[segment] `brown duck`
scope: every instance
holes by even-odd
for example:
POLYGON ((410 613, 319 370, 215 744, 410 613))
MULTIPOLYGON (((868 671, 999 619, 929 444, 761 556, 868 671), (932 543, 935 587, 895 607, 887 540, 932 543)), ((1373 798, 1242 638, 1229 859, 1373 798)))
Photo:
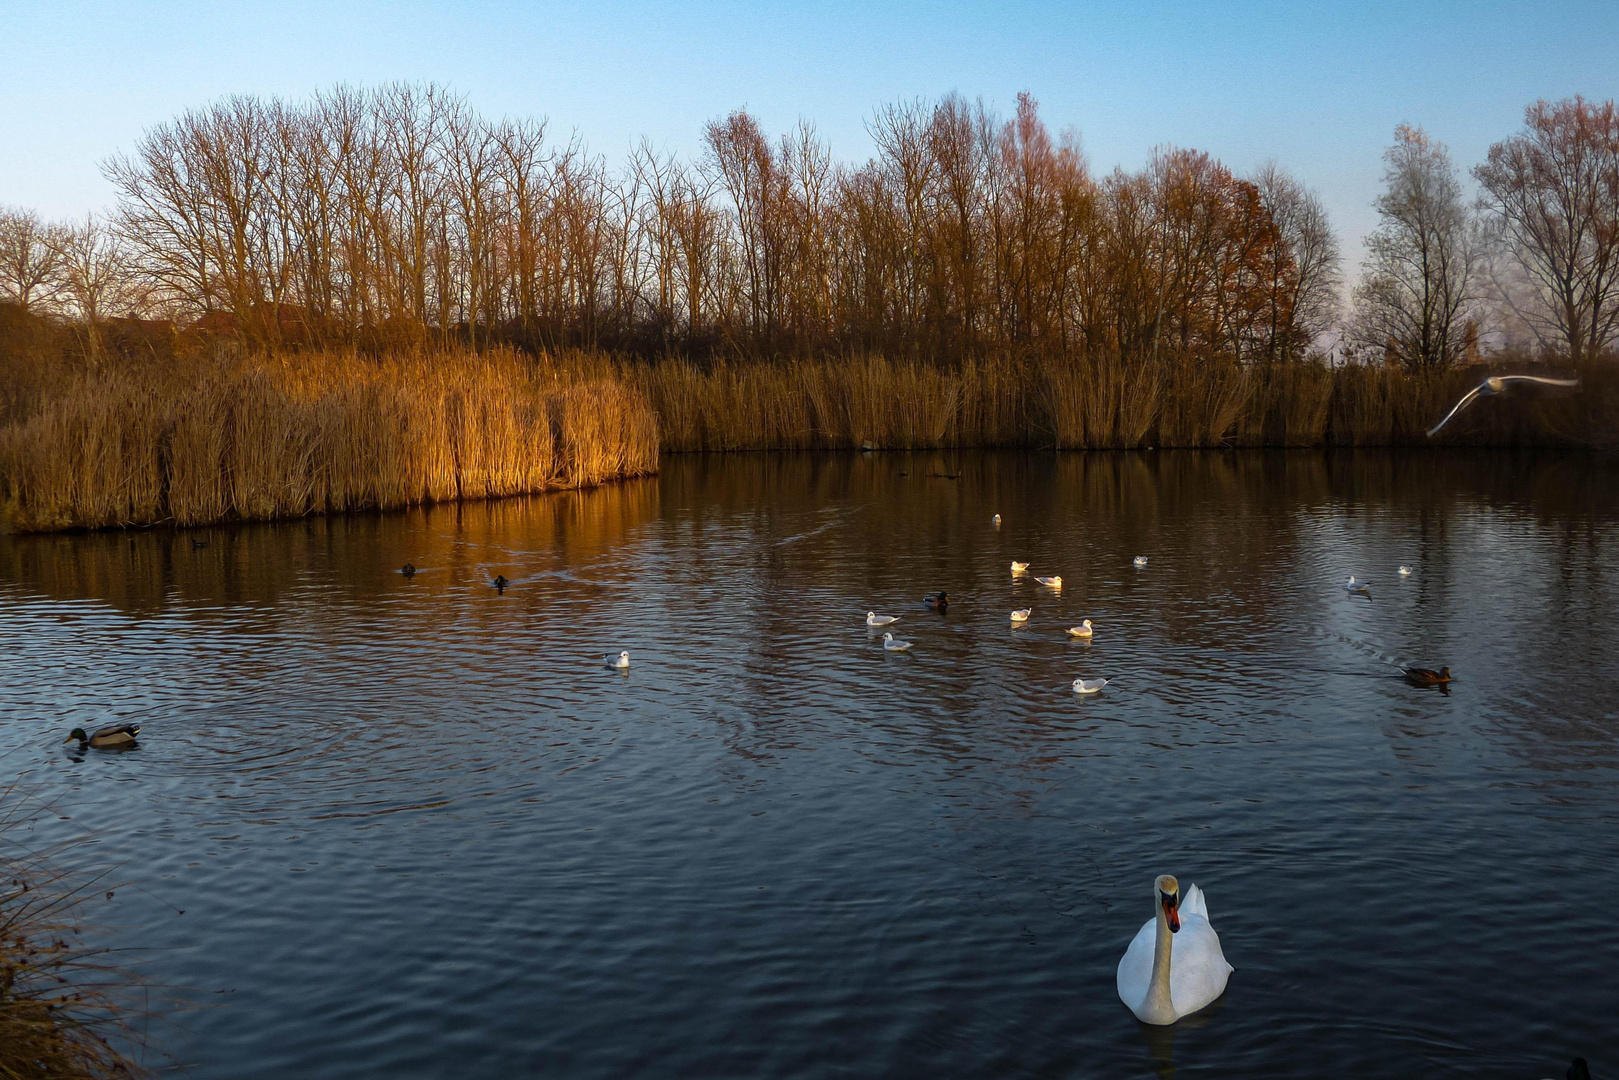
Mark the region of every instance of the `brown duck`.
POLYGON ((1403 672, 1406 678, 1414 684, 1426 686, 1445 686, 1453 680, 1448 666, 1436 671, 1424 668, 1404 668, 1403 672))

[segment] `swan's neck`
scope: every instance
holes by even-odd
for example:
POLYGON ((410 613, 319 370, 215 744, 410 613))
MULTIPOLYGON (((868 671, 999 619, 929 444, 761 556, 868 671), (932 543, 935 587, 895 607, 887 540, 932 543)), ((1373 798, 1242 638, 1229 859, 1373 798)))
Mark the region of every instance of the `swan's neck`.
POLYGON ((1171 998, 1170 985, 1173 938, 1161 903, 1157 910, 1155 944, 1151 978, 1140 1018, 1150 1023, 1165 1024, 1173 1022, 1177 1017, 1171 998))

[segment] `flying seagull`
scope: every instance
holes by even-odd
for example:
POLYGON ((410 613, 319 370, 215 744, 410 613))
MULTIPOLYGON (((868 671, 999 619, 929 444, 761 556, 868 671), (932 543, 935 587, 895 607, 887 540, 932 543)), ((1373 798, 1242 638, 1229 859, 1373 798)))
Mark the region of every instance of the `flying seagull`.
POLYGON ((1524 382, 1566 387, 1580 387, 1580 379, 1560 379, 1529 375, 1488 376, 1483 382, 1463 396, 1443 419, 1426 432, 1431 437, 1441 430, 1449 421, 1479 396, 1491 396, 1502 393, 1507 389, 1509 383, 1524 382))

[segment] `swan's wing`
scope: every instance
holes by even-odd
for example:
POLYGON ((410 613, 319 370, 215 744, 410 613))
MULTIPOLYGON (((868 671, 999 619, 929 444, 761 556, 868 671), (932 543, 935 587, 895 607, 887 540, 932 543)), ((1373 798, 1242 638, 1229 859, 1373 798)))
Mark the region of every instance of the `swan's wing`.
POLYGON ((1206 904, 1206 896, 1197 885, 1192 884, 1187 891, 1184 899, 1180 906, 1180 911, 1186 915, 1198 915, 1207 920, 1209 916, 1206 904))
POLYGON ((1485 384, 1480 384, 1461 398, 1444 418, 1426 432, 1430 438, 1441 429, 1458 413, 1474 400, 1485 388, 1485 384))
POLYGON ((1134 1011, 1145 1002, 1151 978, 1155 933, 1155 919, 1148 919, 1141 928, 1128 947, 1118 966, 1116 980, 1117 991, 1124 1004, 1134 1011))
POLYGON ((1170 986, 1172 1003, 1177 1013, 1183 1016, 1198 1011, 1215 1001, 1225 990, 1229 976, 1234 969, 1224 958, 1218 936, 1207 919, 1202 915, 1185 913, 1183 904, 1182 930, 1173 937, 1170 986))

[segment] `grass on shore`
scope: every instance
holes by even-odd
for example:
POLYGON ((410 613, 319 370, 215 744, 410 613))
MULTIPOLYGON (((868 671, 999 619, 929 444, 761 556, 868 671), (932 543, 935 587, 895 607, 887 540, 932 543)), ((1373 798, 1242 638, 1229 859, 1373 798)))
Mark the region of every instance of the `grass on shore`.
POLYGON ((376 361, 331 352, 242 359, 221 367, 191 361, 157 379, 148 371, 104 370, 82 374, 24 418, 0 429, 0 509, 15 531, 265 519, 366 508, 390 508, 465 498, 484 498, 583 486, 657 470, 658 421, 639 391, 604 368, 532 361, 514 354, 455 354, 376 361))

